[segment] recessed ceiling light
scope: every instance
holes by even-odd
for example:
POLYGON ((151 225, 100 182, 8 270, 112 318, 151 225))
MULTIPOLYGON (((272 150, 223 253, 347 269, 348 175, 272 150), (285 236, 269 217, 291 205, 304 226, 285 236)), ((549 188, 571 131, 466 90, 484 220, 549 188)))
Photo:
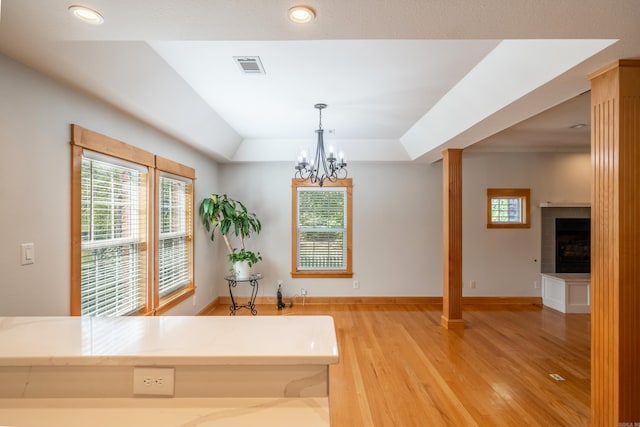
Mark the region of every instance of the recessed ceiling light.
POLYGON ((569 127, 572 129, 581 129, 587 127, 587 124, 581 123, 580 124, 576 124, 569 127))
POLYGON ((289 9, 289 18, 292 22, 297 23, 307 23, 314 19, 316 15, 315 10, 308 6, 295 6, 289 9))
POLYGON ((96 11, 86 7, 82 6, 75 5, 68 8, 68 9, 71 14, 78 19, 84 22, 94 25, 99 25, 103 23, 104 19, 101 14, 96 11))

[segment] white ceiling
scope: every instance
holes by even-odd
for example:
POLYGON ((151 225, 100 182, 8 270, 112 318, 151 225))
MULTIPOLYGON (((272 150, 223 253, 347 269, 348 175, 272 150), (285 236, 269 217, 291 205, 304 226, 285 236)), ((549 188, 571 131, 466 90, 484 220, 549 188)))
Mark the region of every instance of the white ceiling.
POLYGON ((293 24, 286 19, 286 10, 297 2, 290 0, 85 0, 5 0, 1 2, 0 51, 40 71, 95 96, 222 161, 292 161, 302 148, 312 152, 318 117, 313 105, 321 101, 330 105, 323 113, 323 127, 330 131, 325 140, 345 152, 348 161, 435 161, 447 146, 477 150, 579 150, 589 146, 589 129, 568 129, 574 123, 589 123, 588 94, 576 97, 589 89, 589 74, 620 58, 640 58, 640 6, 637 0, 538 0, 534 2, 403 0, 306 0, 317 11, 317 19, 308 25, 293 24), (106 22, 101 27, 90 26, 72 18, 66 8, 79 2, 102 12, 106 22), (260 56, 266 75, 243 75, 232 56, 260 56))

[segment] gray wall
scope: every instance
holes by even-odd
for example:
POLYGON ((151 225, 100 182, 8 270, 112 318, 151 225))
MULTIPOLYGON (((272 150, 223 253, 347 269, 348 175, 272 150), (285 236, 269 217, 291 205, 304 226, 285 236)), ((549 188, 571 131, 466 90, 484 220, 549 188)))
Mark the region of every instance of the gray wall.
MULTIPOLYGON (((264 259, 256 268, 265 275, 260 295, 274 295, 277 280, 284 280, 286 293, 294 295, 304 286, 312 296, 442 296, 442 193, 441 164, 350 164, 348 170, 353 180, 354 276, 360 283, 360 289, 353 289, 352 279, 291 279, 291 179, 293 168, 291 163, 259 164, 225 165, 221 167, 221 179, 228 194, 245 202, 263 221, 263 233, 251 239, 250 246, 262 252, 264 259)), ((588 202, 590 195, 590 166, 588 153, 567 154, 533 153, 476 153, 463 154, 463 266, 464 294, 471 296, 540 296, 540 289, 534 287, 540 272, 540 203, 544 201, 588 202), (530 229, 486 229, 486 190, 490 187, 531 187, 532 203, 532 224, 530 229), (468 287, 471 280, 476 282, 476 289, 468 287)))
MULTIPOLYGON (((88 96, 53 81, 5 57, 0 55, 0 140, 4 164, 0 171, 1 223, 0 262, 0 315, 65 315, 69 314, 70 172, 69 123, 75 123, 196 168, 196 206, 212 192, 221 192, 243 201, 263 221, 263 232, 248 242, 249 248, 261 251, 264 259, 256 268, 265 275, 260 288, 260 296, 274 296, 277 280, 284 280, 285 294, 294 295, 304 286, 312 296, 442 296, 442 195, 441 164, 401 164, 355 163, 349 165, 349 174, 353 178, 354 276, 360 283, 360 289, 354 289, 352 279, 291 279, 291 180, 294 162, 220 165, 173 139, 88 96), (19 266, 20 243, 35 242, 36 264, 29 266, 19 266)), ((590 162, 588 153, 552 154, 466 152, 463 157, 463 275, 465 295, 507 296, 539 296, 541 291, 533 286, 540 274, 540 202, 584 202, 590 199, 590 162), (530 229, 487 229, 485 224, 486 192, 487 187, 530 187, 532 196, 532 225, 530 229), (477 281, 477 288, 469 289, 469 280, 477 281)), ((169 314, 194 314, 219 295, 227 295, 226 282, 221 278, 229 271, 223 248, 211 242, 197 221, 195 233, 196 296, 173 309, 169 314)))
POLYGON ((539 283, 541 268, 541 202, 590 202, 590 153, 568 153, 563 154, 545 153, 468 153, 463 156, 463 266, 464 294, 476 296, 541 296, 540 289, 534 287, 534 281, 539 283), (531 229, 486 229, 486 188, 531 188, 531 229), (476 289, 469 289, 469 280, 476 280, 476 289))
MULTIPOLYGON (((70 124, 74 123, 190 166, 196 169, 196 200, 218 187, 218 168, 217 164, 175 140, 94 99, 58 83, 0 54, 0 144, 3 164, 0 170, 0 234, 0 315, 68 315, 70 310, 70 124), (36 262, 32 265, 21 266, 19 261, 20 243, 34 242, 36 262)), ((196 297, 184 302, 172 310, 170 314, 189 314, 197 312, 214 298, 214 284, 219 275, 212 260, 214 253, 206 237, 197 224, 195 243, 195 265, 196 297)))
POLYGON ((250 240, 251 247, 260 250, 265 260, 256 266, 265 276, 262 294, 274 295, 277 279, 283 280, 285 291, 289 295, 298 293, 301 287, 306 287, 310 296, 398 296, 435 295, 440 293, 442 224, 441 199, 441 165, 413 164, 409 165, 349 164, 348 171, 353 180, 353 260, 354 278, 360 281, 360 289, 353 289, 353 279, 291 279, 291 185, 293 162, 256 164, 223 165, 220 180, 225 183, 225 190, 230 196, 244 201, 249 209, 256 212, 263 223, 263 232, 250 240))

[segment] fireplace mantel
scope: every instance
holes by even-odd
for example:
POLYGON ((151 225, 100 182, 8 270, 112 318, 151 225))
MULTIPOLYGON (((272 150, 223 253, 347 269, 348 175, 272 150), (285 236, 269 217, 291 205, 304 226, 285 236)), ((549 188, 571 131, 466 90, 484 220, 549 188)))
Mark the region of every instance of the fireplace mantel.
POLYGON ((591 206, 590 202, 552 202, 549 201, 545 202, 541 202, 539 205, 540 208, 576 208, 585 207, 590 208, 591 206))

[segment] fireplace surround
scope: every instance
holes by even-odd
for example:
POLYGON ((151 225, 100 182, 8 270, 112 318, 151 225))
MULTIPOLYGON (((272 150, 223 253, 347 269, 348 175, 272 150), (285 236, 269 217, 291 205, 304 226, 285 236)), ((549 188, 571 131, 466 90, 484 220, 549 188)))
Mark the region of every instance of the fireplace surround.
MULTIPOLYGON (((583 207, 541 207, 541 273, 563 273, 580 272, 578 271, 559 271, 556 267, 557 244, 556 239, 556 223, 558 219, 570 219, 590 221, 590 207, 587 206, 583 207)), ((581 238, 582 244, 584 244, 584 238, 581 238)), ((588 268, 587 270, 582 273, 589 273, 588 268)))
POLYGON ((590 313, 590 207, 584 206, 541 206, 541 280, 543 305, 564 313, 590 313))

